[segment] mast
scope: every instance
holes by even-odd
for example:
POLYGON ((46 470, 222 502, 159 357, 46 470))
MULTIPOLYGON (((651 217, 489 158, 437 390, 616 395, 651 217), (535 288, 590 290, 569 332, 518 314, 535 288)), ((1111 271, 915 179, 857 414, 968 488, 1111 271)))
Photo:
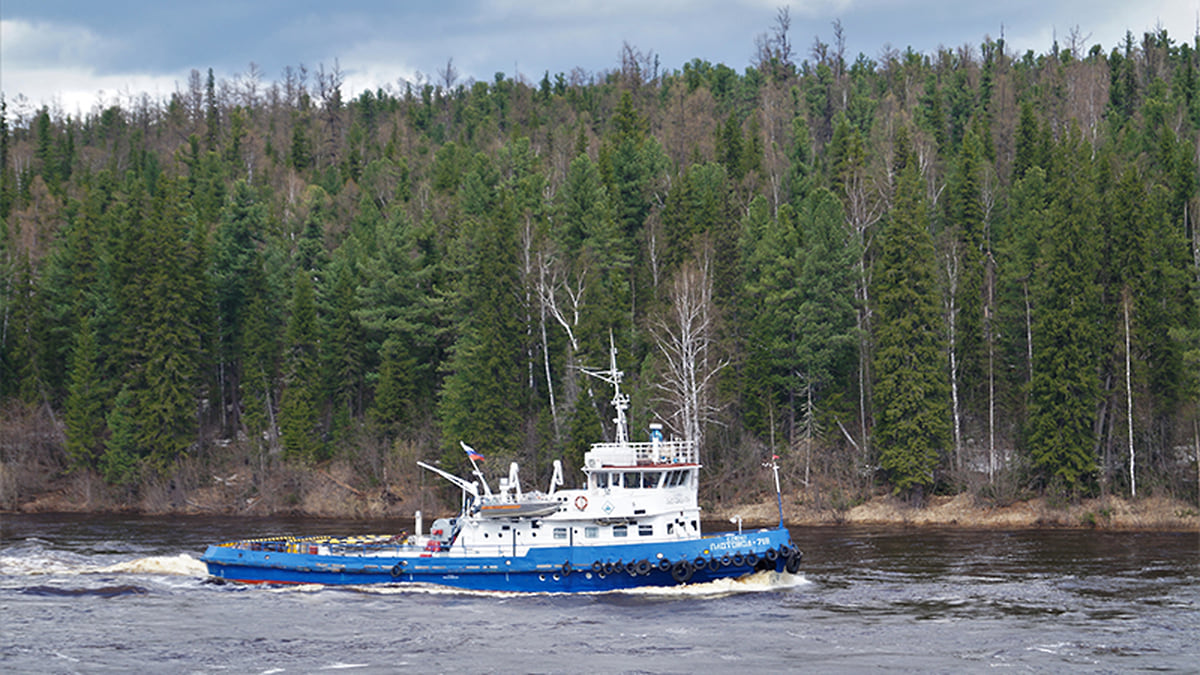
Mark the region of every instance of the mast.
POLYGON ((617 352, 611 330, 610 331, 610 366, 608 370, 594 370, 585 368, 581 369, 584 373, 613 385, 614 389, 614 395, 611 402, 617 414, 613 420, 616 427, 616 444, 626 445, 629 441, 628 426, 626 412, 629 407, 630 399, 629 395, 621 393, 620 386, 623 376, 623 372, 617 368, 616 357, 617 352))

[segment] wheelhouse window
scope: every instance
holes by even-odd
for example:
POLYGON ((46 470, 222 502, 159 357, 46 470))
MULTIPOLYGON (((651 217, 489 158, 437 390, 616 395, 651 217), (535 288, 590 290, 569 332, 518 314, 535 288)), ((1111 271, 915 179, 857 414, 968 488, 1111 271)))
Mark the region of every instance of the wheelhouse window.
POLYGON ((623 480, 623 484, 626 489, 636 489, 641 487, 641 476, 640 472, 625 472, 623 480))

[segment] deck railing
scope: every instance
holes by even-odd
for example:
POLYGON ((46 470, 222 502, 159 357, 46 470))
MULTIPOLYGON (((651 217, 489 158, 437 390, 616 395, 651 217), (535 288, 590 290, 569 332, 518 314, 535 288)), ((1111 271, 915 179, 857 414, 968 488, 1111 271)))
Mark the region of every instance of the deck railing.
POLYGON ((599 443, 592 445, 591 449, 598 457, 608 461, 619 463, 631 459, 636 464, 654 464, 697 463, 698 459, 695 444, 690 441, 653 441, 654 442, 608 443, 599 443))

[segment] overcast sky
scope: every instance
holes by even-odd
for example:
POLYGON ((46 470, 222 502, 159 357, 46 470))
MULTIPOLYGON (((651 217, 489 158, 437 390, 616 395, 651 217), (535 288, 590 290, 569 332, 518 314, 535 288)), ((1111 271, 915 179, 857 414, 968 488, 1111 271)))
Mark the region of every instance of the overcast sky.
POLYGON ((0 5, 0 86, 11 113, 45 104, 75 115, 134 91, 163 99, 186 86, 189 71, 213 69, 218 78, 234 78, 256 63, 265 81, 278 81, 285 66, 330 67, 336 62, 347 78, 343 90, 347 99, 369 89, 413 79, 418 72, 432 76, 451 59, 461 78, 491 80, 496 71, 537 82, 545 71, 568 73, 577 66, 590 73, 617 68, 623 43, 658 55, 663 70, 677 70, 694 57, 731 66, 739 72, 752 62, 756 37, 772 29, 779 6, 790 6, 792 40, 799 61, 807 57, 815 38, 833 43, 833 21, 842 21, 849 60, 862 53, 875 60, 885 46, 931 53, 941 46, 977 45, 987 36, 1003 36, 1015 53, 1048 51, 1056 35, 1061 46, 1072 30, 1108 51, 1130 30, 1138 37, 1160 25, 1177 41, 1191 41, 1196 34, 1200 0, 835 0, 525 0, 441 0, 434 2, 367 0, 209 0, 203 3, 166 0, 1 0, 0 5))

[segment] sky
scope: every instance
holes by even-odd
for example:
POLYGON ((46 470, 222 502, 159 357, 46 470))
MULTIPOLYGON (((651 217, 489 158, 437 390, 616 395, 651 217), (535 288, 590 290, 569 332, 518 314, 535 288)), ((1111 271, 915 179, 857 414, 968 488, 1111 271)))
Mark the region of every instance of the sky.
POLYGON ((545 72, 570 74, 576 67, 589 74, 618 68, 623 45, 657 56, 663 70, 676 70, 696 58, 742 70, 754 61, 756 38, 773 30, 779 8, 787 6, 796 62, 808 58, 815 40, 833 44, 835 20, 841 22, 848 61, 861 54, 876 60, 886 47, 932 54, 940 47, 978 46, 986 37, 1004 37, 1012 53, 1047 53, 1056 39, 1064 48, 1071 34, 1111 51, 1129 30, 1139 39, 1144 32, 1164 27, 1176 42, 1194 40, 1200 15, 1200 0, 727 0, 441 0, 434 2, 367 0, 208 0, 204 2, 163 0, 0 0, 0 87, 12 119, 45 105, 64 114, 77 116, 145 94, 158 101, 186 88, 190 71, 212 69, 219 80, 243 77, 255 63, 264 83, 283 80, 284 67, 332 70, 335 66, 344 74, 344 99, 378 87, 401 89, 398 83, 432 78, 451 61, 461 83, 470 79, 491 81, 497 71, 537 83, 545 72))

